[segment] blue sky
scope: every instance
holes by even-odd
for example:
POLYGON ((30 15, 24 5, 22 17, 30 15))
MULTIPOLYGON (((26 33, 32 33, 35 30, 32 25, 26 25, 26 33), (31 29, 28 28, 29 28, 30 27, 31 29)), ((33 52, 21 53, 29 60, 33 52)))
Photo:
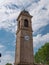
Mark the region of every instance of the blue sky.
POLYGON ((43 45, 47 42, 49 42, 49 0, 0 0, 0 53, 2 53, 1 61, 0 65, 4 65, 8 62, 13 64, 14 62, 15 48, 16 41, 16 37, 15 33, 16 35, 17 25, 17 21, 16 20, 19 14, 24 8, 28 11, 29 11, 29 13, 33 16, 32 21, 33 35, 33 41, 34 49, 34 53, 43 45))

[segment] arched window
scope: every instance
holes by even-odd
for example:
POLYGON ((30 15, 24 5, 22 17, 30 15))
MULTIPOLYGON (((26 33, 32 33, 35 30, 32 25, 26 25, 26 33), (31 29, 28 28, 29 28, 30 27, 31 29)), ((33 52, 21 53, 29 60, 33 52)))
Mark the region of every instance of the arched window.
POLYGON ((24 21, 24 27, 28 27, 28 20, 26 18, 24 21))

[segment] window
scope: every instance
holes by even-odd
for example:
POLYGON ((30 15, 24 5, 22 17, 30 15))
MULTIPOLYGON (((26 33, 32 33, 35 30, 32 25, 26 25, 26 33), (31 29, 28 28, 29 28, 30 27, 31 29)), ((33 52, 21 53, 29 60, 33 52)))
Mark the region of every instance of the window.
POLYGON ((18 27, 20 27, 20 20, 18 23, 18 27))
POLYGON ((26 18, 24 21, 24 26, 27 27, 28 27, 28 20, 26 18))

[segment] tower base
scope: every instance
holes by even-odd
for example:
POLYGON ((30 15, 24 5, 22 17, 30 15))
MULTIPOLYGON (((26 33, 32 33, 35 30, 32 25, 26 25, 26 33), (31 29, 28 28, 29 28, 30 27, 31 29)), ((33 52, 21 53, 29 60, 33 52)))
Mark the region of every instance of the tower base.
POLYGON ((13 64, 16 65, 46 65, 44 64, 32 63, 33 64, 29 63, 31 64, 25 63, 21 63, 17 64, 13 64))
POLYGON ((27 63, 21 63, 17 64, 13 64, 16 65, 34 65, 34 63, 29 63, 31 64, 27 63))

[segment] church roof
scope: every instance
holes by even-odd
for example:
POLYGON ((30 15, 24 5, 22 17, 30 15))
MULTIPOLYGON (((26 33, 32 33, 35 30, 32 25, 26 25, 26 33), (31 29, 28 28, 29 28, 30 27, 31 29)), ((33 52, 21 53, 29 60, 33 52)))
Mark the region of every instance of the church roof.
POLYGON ((29 15, 30 15, 29 12, 24 9, 21 13, 25 13, 29 15))
POLYGON ((17 19, 18 20, 21 15, 25 15, 31 17, 32 17, 29 12, 24 9, 25 10, 21 11, 17 19))

